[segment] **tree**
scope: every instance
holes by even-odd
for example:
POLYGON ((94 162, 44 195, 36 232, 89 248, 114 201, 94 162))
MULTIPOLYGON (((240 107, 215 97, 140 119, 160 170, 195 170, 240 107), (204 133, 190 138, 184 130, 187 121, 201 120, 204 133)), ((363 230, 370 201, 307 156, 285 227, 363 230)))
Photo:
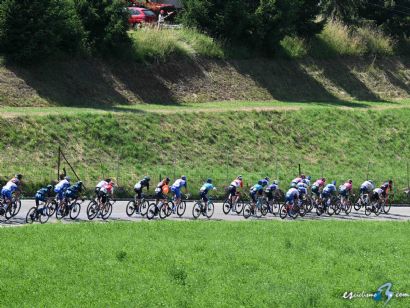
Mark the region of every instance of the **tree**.
POLYGON ((75 5, 76 10, 86 34, 86 44, 88 48, 95 52, 103 53, 106 51, 110 51, 124 44, 129 43, 129 39, 127 35, 129 14, 125 8, 127 2, 120 0, 73 0, 75 5))
POLYGON ((75 13, 74 8, 71 2, 64 0, 3 0, 0 4, 0 49, 9 58, 15 61, 28 63, 43 59, 57 51, 74 52, 80 48, 83 35, 81 25, 75 13))

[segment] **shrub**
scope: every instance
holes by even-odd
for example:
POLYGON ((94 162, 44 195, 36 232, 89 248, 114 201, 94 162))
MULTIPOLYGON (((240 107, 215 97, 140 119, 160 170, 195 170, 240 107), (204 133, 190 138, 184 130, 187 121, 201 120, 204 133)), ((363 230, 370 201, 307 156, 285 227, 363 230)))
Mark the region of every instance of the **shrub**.
POLYGON ((45 58, 54 52, 63 51, 73 52, 80 48, 83 37, 83 32, 79 21, 75 13, 74 8, 71 2, 64 0, 5 0, 0 3, 0 49, 9 58, 15 61, 27 63, 36 61, 40 59, 45 58))
POLYGON ((73 0, 75 5, 76 10, 86 34, 86 46, 91 50, 98 53, 103 53, 115 49, 119 49, 125 44, 130 43, 127 35, 128 25, 128 19, 129 15, 126 9, 124 9, 125 1, 117 0, 73 0))
POLYGON ((308 51, 308 48, 306 44, 304 39, 297 37, 286 36, 285 38, 280 41, 281 50, 284 54, 286 57, 293 58, 301 58, 307 55, 308 51))

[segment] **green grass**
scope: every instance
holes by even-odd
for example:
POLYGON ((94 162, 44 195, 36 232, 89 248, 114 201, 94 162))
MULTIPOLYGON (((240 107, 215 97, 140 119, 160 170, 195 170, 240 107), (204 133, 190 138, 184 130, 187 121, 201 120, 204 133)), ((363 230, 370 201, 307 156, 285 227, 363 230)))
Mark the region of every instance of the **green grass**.
MULTIPOLYGON (((0 301, 1 306, 54 306, 105 306, 232 307, 383 307, 370 299, 358 299, 351 301, 342 299, 343 292, 349 291, 374 293, 385 282, 393 282, 393 291, 410 293, 409 269, 407 260, 410 244, 408 240, 410 233, 409 222, 343 222, 339 221, 271 222, 258 221, 242 223, 216 222, 204 222, 110 223, 63 224, 0 229, 2 258, 0 291, 5 294, 0 301)), ((392 307, 408 307, 410 298, 401 299, 393 298, 388 305, 392 307)))
MULTIPOLYGON (((377 107, 378 103, 368 103, 359 108, 348 110, 323 106, 301 107, 297 110, 287 110, 293 104, 277 103, 283 110, 249 111, 239 111, 240 109, 213 110, 212 104, 207 105, 211 112, 199 111, 194 107, 163 107, 160 112, 146 112, 137 108, 114 113, 94 111, 74 112, 83 109, 63 109, 60 115, 52 112, 37 117, 33 108, 32 113, 17 112, 11 117, 0 118, 0 126, 8 128, 2 132, 0 140, 1 159, 0 168, 3 180, 18 171, 26 175, 26 189, 28 194, 55 178, 57 145, 61 145, 67 157, 90 189, 102 177, 110 176, 118 179, 119 184, 129 193, 139 177, 149 173, 155 182, 162 176, 167 175, 174 178, 184 174, 188 175, 191 191, 196 194, 202 180, 212 176, 219 188, 218 195, 223 194, 223 187, 239 174, 244 174, 246 185, 252 185, 259 177, 267 175, 282 181, 282 189, 287 189, 287 183, 297 174, 299 163, 303 171, 315 177, 323 175, 330 179, 336 179, 339 183, 351 177, 357 187, 368 175, 378 183, 392 177, 396 182, 396 188, 401 192, 407 185, 406 165, 410 153, 409 128, 408 122, 410 112, 405 101, 387 107, 396 109, 377 110, 367 109, 366 105, 377 107)), ((250 103, 237 103, 242 106, 250 106, 250 103)), ((152 111, 156 108, 146 106, 152 111)))
POLYGON ((198 31, 191 29, 184 29, 174 30, 166 29, 159 31, 154 28, 145 28, 135 31, 130 31, 129 35, 133 43, 133 53, 136 60, 141 61, 151 61, 155 60, 164 61, 172 56, 189 57, 223 58, 224 54, 223 50, 219 44, 210 37, 200 33, 198 31))

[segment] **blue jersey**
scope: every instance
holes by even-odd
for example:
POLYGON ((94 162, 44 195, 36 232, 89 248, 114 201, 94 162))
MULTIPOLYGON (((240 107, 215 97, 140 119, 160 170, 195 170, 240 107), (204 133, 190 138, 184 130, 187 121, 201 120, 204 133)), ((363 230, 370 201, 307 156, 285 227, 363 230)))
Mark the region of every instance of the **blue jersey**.
POLYGON ((272 184, 268 186, 265 191, 267 192, 271 192, 275 191, 279 188, 277 184, 272 184))
POLYGON ((204 183, 202 187, 200 188, 200 192, 207 194, 210 190, 214 189, 214 186, 212 184, 208 183, 204 183))
POLYGON ((286 199, 290 200, 291 199, 296 199, 294 198, 299 197, 299 193, 298 189, 294 188, 290 188, 286 194, 286 199))
POLYGON ((254 185, 252 188, 251 186, 250 193, 252 194, 263 192, 263 186, 259 184, 254 185))
POLYGON ((46 188, 43 188, 39 189, 36 193, 36 195, 43 196, 43 197, 49 195, 49 191, 48 188, 44 187, 46 188))
POLYGON ((269 186, 269 181, 265 179, 263 179, 259 181, 261 182, 263 187, 267 186, 268 184, 269 186))
POLYGON ((323 193, 328 194, 335 192, 336 192, 337 189, 335 185, 331 184, 327 184, 323 190, 323 193))

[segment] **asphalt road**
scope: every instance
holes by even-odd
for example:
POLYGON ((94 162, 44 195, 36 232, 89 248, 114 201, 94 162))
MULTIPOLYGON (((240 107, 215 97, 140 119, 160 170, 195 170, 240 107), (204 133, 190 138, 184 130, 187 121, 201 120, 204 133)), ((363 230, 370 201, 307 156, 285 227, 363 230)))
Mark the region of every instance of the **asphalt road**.
MULTIPOLYGON (((390 221, 401 221, 410 220, 410 207, 392 207, 389 214, 382 214, 378 217, 373 214, 366 216, 363 210, 357 212, 353 209, 350 215, 341 214, 339 215, 334 215, 330 217, 326 214, 319 217, 316 215, 315 210, 302 218, 298 216, 297 220, 367 220, 390 221)), ((26 224, 25 219, 27 212, 34 204, 34 200, 23 200, 21 209, 17 216, 14 217, 8 221, 2 216, 0 218, 0 227, 5 226, 21 226, 26 224)), ((127 201, 118 201, 114 206, 112 214, 108 221, 141 221, 147 219, 135 214, 131 217, 127 217, 125 210, 127 201)), ((215 211, 211 220, 220 221, 246 221, 245 217, 232 214, 225 215, 222 211, 222 203, 215 203, 215 211)), ((193 220, 192 212, 193 202, 188 202, 186 212, 181 218, 176 215, 172 215, 166 219, 181 221, 193 220)), ((82 205, 80 214, 77 221, 88 221, 86 213, 86 209, 89 201, 85 201, 82 205)), ((265 217, 260 218, 252 217, 246 220, 281 220, 279 217, 269 214, 265 217)), ((57 220, 54 215, 47 223, 55 223, 57 220)), ((63 219, 63 222, 73 222, 69 217, 63 219)), ((198 220, 207 220, 206 217, 201 216, 198 220)), ((97 218, 93 221, 103 221, 97 218)), ((284 220, 294 220, 289 217, 284 220)), ((159 220, 159 217, 155 217, 154 220, 159 220)))

